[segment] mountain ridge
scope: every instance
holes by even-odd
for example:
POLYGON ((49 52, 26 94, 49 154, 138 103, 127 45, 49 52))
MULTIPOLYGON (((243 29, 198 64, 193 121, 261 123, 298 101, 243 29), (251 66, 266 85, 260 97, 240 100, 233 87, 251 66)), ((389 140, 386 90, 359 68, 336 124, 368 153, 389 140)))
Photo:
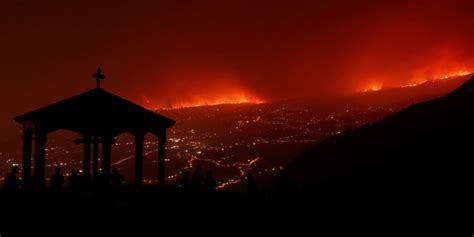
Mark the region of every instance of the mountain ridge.
POLYGON ((427 196, 446 191, 454 195, 464 193, 472 186, 474 178, 472 172, 469 167, 474 167, 474 161, 466 157, 472 156, 471 145, 468 138, 474 131, 474 113, 471 108, 474 103, 474 77, 471 77, 468 81, 445 96, 412 105, 375 123, 325 140, 308 149, 298 158, 288 165, 287 170, 291 178, 307 192, 317 192, 322 190, 341 191, 356 190, 364 195, 378 191, 384 191, 416 194, 427 196))

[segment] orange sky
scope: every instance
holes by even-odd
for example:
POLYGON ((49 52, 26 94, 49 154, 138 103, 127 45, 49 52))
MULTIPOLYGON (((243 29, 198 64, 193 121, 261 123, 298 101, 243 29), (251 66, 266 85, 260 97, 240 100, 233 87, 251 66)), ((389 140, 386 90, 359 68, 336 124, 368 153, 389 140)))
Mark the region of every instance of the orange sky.
POLYGON ((93 88, 95 82, 89 77, 99 64, 103 67, 107 77, 104 87, 133 101, 151 107, 166 107, 190 104, 237 100, 269 101, 286 98, 342 94, 378 87, 401 86, 456 72, 473 70, 474 28, 474 1, 438 1, 412 0, 392 1, 346 0, 324 1, 271 0, 207 1, 111 1, 88 1, 24 0, 20 1, 1 1, 0 8, 1 19, 0 24, 0 67, 2 74, 0 93, 0 128, 13 126, 12 117, 26 111, 93 88))

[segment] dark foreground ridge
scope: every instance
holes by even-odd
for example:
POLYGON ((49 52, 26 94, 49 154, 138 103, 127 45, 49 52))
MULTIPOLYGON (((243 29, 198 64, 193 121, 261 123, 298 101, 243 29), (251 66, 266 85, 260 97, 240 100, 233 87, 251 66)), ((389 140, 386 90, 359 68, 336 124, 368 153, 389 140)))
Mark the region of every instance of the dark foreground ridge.
POLYGON ((352 199, 372 200, 387 206, 401 203, 405 206, 416 207, 425 206, 437 211, 448 210, 469 213, 472 209, 472 202, 474 183, 474 153, 473 149, 474 119, 474 77, 448 95, 433 100, 413 105, 372 125, 368 125, 353 131, 349 131, 321 142, 305 152, 301 157, 289 164, 288 169, 290 176, 302 189, 305 197, 310 199, 316 196, 325 195, 336 197, 348 197, 352 199))

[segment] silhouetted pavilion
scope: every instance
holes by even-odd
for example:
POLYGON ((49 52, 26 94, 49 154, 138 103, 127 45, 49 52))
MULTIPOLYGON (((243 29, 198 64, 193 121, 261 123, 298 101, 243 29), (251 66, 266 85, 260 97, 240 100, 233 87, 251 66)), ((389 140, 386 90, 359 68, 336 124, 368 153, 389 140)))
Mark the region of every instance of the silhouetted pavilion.
POLYGON ((114 137, 124 133, 128 133, 134 136, 135 146, 135 173, 134 180, 137 185, 142 185, 143 170, 143 154, 144 138, 147 133, 155 134, 158 139, 158 183, 165 184, 165 162, 166 130, 175 124, 175 121, 135 104, 100 88, 100 83, 105 77, 99 68, 93 76, 97 81, 97 87, 84 93, 16 117, 15 121, 23 125, 23 143, 22 180, 27 184, 32 180, 31 165, 34 156, 34 178, 36 185, 45 186, 45 152, 47 137, 52 132, 63 129, 75 132, 81 135, 81 139, 75 141, 84 144, 83 175, 91 178, 91 147, 92 145, 93 161, 92 173, 95 179, 99 174, 98 169, 99 144, 103 145, 101 163, 103 179, 109 180, 111 165, 111 146, 114 142, 114 137), (33 155, 33 140, 35 149, 33 155))

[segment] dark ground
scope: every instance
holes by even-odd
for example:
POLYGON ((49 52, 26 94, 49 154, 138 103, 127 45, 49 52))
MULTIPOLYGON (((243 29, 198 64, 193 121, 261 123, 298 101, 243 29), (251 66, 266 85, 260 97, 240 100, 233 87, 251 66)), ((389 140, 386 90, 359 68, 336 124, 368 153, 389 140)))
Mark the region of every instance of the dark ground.
POLYGON ((410 236, 414 234, 421 236, 448 234, 443 236, 472 236, 472 199, 469 195, 455 201, 448 196, 429 197, 420 192, 409 195, 382 189, 370 191, 356 188, 352 190, 345 188, 338 191, 336 185, 321 192, 261 195, 256 199, 251 199, 242 193, 218 192, 184 191, 174 187, 161 188, 147 187, 140 191, 92 192, 73 193, 68 191, 56 192, 49 190, 37 192, 1 193, 0 198, 2 218, 0 230, 2 236, 26 236, 46 234, 45 236, 57 235, 64 236, 78 235, 85 236, 96 236, 97 232, 107 236, 121 235, 142 236, 155 236, 172 234, 203 235, 217 234, 221 235, 234 234, 256 235, 260 233, 265 235, 289 233, 293 236, 305 235, 318 236, 342 236, 364 234, 374 234, 380 236, 410 236))

